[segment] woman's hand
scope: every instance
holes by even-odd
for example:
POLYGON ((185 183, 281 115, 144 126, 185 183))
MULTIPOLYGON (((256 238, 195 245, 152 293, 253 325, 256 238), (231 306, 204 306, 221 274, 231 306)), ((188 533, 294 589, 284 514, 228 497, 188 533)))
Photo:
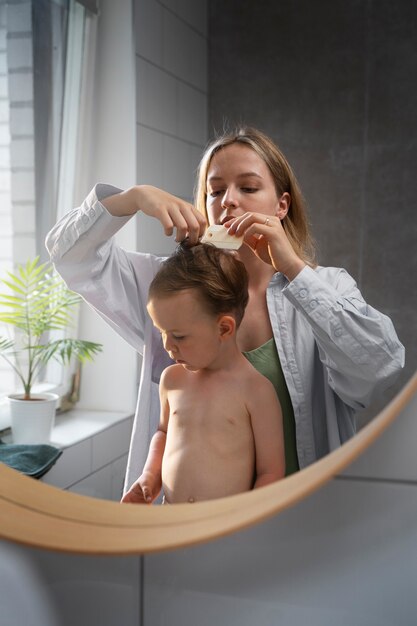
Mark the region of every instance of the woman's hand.
POLYGON ((167 236, 171 236, 176 229, 176 241, 180 242, 188 236, 191 244, 196 244, 198 240, 203 234, 207 226, 205 217, 189 203, 158 188, 147 185, 137 186, 138 204, 142 212, 149 216, 154 217, 160 221, 167 236))
POLYGON ((206 218, 189 203, 158 188, 148 185, 139 185, 130 188, 125 191, 103 199, 102 203, 111 214, 117 216, 128 216, 140 211, 151 217, 158 219, 161 223, 167 236, 171 236, 176 230, 176 241, 180 242, 188 236, 191 244, 196 244, 206 229, 206 218))
POLYGON ((244 243, 249 246, 258 258, 267 263, 273 266, 275 270, 281 272, 291 281, 302 270, 306 263, 297 255, 287 237, 283 227, 281 221, 278 217, 257 213, 246 213, 225 224, 230 234, 244 235, 244 243))

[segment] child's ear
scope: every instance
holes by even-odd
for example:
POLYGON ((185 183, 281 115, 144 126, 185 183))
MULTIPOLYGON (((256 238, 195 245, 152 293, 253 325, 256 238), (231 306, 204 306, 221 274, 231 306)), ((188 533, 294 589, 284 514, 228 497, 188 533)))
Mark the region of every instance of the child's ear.
POLYGON ((227 315, 221 315, 218 320, 218 325, 220 337, 221 339, 225 339, 231 336, 233 336, 236 330, 236 321, 233 316, 227 315))

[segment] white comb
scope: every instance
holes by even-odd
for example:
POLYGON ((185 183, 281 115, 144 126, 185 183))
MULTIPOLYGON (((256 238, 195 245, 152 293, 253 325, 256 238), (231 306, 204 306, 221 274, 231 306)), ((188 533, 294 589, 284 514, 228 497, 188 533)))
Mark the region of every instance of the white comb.
POLYGON ((207 229, 201 239, 201 243, 209 243, 220 249, 237 250, 240 248, 243 242, 243 236, 229 235, 226 228, 221 225, 210 225, 207 229))

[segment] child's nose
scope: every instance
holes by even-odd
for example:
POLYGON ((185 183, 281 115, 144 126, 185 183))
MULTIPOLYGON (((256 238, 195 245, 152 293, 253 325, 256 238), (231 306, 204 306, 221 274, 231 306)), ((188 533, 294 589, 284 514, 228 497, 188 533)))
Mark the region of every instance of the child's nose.
POLYGON ((167 336, 164 336, 163 338, 163 342, 164 348, 167 352, 171 352, 176 350, 176 348, 175 344, 173 340, 167 336))

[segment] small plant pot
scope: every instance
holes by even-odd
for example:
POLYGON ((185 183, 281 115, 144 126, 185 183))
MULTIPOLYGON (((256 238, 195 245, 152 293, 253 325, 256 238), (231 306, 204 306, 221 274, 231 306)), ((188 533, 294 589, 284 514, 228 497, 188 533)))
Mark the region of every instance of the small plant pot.
POLYGON ((14 394, 8 396, 10 407, 12 436, 14 444, 31 444, 48 443, 50 440, 52 429, 54 425, 56 406, 59 395, 51 393, 45 393, 41 394, 33 394, 31 400, 23 400, 23 394, 14 394))

